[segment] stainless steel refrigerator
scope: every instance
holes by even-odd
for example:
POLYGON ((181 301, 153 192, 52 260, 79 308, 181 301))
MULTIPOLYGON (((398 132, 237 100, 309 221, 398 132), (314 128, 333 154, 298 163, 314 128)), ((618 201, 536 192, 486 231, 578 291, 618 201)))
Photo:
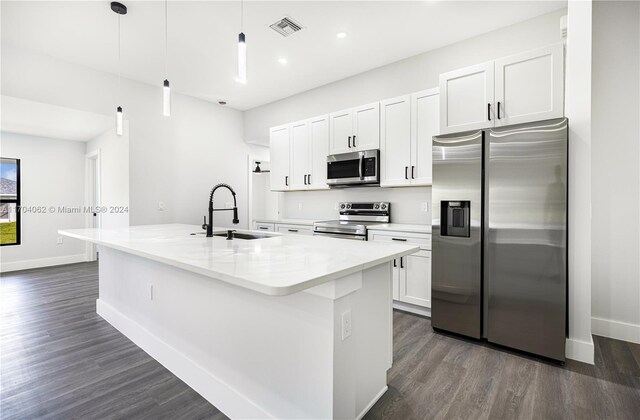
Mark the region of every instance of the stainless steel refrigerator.
POLYGON ((432 327, 495 343, 561 361, 565 359, 565 341, 567 330, 567 187, 568 124, 566 118, 433 137, 432 301, 432 327))

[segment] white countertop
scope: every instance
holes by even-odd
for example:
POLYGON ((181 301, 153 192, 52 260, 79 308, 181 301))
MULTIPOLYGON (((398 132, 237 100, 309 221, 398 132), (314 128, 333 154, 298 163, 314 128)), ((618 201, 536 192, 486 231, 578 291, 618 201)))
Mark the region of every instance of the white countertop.
POLYGON ((431 233, 431 225, 409 224, 390 223, 386 224, 378 224, 370 226, 368 230, 382 230, 403 232, 414 233, 431 233))
POLYGON ((253 220, 254 222, 261 223, 268 223, 283 224, 306 225, 311 225, 318 220, 302 219, 285 219, 287 218, 278 219, 258 218, 253 220))
MULTIPOLYGON (((271 234, 270 238, 251 240, 234 239, 228 242, 225 237, 205 238, 199 225, 165 224, 112 229, 81 229, 59 230, 61 235, 83 240, 173 266, 268 295, 289 295, 404 256, 419 251, 419 247, 407 245, 373 242, 367 242, 312 236, 271 234), (195 231, 200 234, 192 236, 195 231)), ((215 231, 225 231, 225 228, 216 228, 215 231)), ((266 232, 252 231, 258 235, 266 232)))

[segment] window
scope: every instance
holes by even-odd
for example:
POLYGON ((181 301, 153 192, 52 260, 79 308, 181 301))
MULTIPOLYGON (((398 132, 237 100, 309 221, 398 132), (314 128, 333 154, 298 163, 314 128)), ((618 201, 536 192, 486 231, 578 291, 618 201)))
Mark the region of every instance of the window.
POLYGON ((20 160, 11 158, 0 158, 0 245, 20 245, 20 213, 17 208, 20 206, 20 160))

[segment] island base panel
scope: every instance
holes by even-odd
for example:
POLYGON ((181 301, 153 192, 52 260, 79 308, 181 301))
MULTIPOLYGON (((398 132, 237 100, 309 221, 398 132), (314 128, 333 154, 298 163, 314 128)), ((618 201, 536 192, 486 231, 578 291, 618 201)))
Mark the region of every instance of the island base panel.
POLYGON ((355 273, 316 288, 286 296, 269 296, 171 266, 101 246, 100 253, 98 313, 126 336, 223 412, 231 418, 361 418, 387 389, 386 373, 391 364, 392 351, 391 265, 387 263, 355 273), (352 335, 342 340, 342 317, 347 310, 351 312, 352 335))

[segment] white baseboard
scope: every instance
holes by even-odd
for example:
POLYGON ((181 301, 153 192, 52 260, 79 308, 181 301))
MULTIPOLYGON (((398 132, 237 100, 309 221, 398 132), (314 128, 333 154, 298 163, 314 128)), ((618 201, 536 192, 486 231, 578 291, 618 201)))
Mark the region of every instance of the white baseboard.
POLYGON ((206 399, 218 409, 231 418, 254 419, 266 419, 274 417, 259 407, 239 392, 221 380, 189 358, 107 303, 97 298, 96 303, 96 312, 103 318, 153 358, 182 380, 190 387, 206 399))
POLYGON ((407 303, 394 300, 393 303, 393 308, 423 316, 431 318, 431 309, 407 303))
POLYGON ((596 317, 592 317, 592 333, 596 335, 640 344, 640 325, 596 317))
POLYGON ((593 365, 594 363, 594 345, 593 341, 590 336, 589 341, 585 341, 574 339, 567 339, 566 342, 565 353, 566 351, 566 358, 593 365))
POLYGON ((52 266, 76 263, 87 261, 85 254, 77 254, 75 255, 71 255, 56 257, 45 258, 26 260, 11 262, 4 262, 0 263, 0 272, 7 272, 52 266))
POLYGON ((384 386, 382 390, 373 398, 356 418, 356 420, 361 420, 367 413, 377 402, 385 393, 388 389, 388 386, 384 386))

